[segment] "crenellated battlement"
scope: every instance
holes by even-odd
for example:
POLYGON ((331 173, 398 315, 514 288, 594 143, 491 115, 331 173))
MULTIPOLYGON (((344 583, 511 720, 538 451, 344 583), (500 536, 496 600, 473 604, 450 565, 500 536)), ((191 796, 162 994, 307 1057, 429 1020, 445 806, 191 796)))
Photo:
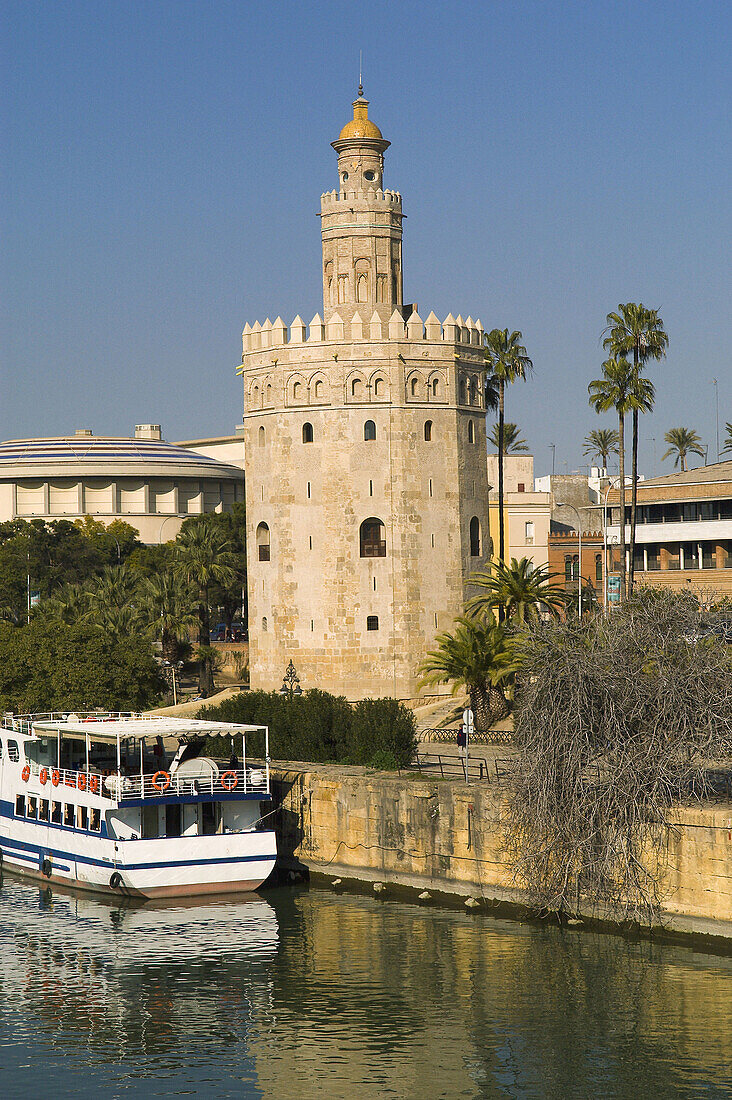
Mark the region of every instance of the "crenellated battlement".
POLYGON ((375 310, 369 318, 357 311, 346 321, 335 311, 326 324, 317 312, 307 326, 298 314, 288 328, 279 315, 273 323, 268 317, 264 323, 246 324, 242 334, 243 358, 249 353, 268 348, 336 341, 375 341, 444 342, 459 345, 483 347, 485 334, 480 320, 473 321, 471 316, 464 320, 461 315, 454 317, 450 312, 442 322, 432 311, 424 322, 416 310, 409 315, 406 321, 399 310, 395 309, 387 323, 375 310))
POLYGON ((325 211, 326 207, 331 207, 347 201, 364 201, 379 202, 401 209, 402 198, 399 192, 388 189, 382 190, 339 191, 334 190, 325 192, 321 195, 321 210, 325 211))

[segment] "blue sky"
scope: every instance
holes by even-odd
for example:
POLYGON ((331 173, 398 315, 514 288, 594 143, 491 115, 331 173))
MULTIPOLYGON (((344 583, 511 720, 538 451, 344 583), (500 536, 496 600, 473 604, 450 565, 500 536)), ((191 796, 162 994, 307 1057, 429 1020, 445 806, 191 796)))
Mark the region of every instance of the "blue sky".
POLYGON ((167 439, 228 433, 241 418, 240 332, 247 319, 310 317, 321 307, 319 196, 337 182, 332 141, 350 116, 361 48, 370 113, 390 141, 384 182, 402 192, 405 212, 405 296, 426 313, 478 315, 486 327, 520 328, 536 368, 531 382, 511 388, 506 417, 519 423, 535 454, 537 476, 548 471, 555 442, 557 472, 579 468, 585 433, 613 423, 588 409, 586 384, 601 373, 604 315, 625 300, 660 308, 670 339, 669 357, 650 373, 657 387, 657 410, 641 424, 641 469, 661 474, 664 431, 680 425, 696 429, 716 457, 713 377, 719 380, 719 426, 732 419, 732 323, 730 319, 730 72, 732 8, 728 2, 606 2, 367 3, 107 2, 4 0, 0 44, 6 94, 0 112, 3 170, 0 348, 0 438, 62 433, 86 425, 101 433, 128 434, 136 422, 162 422, 167 439))

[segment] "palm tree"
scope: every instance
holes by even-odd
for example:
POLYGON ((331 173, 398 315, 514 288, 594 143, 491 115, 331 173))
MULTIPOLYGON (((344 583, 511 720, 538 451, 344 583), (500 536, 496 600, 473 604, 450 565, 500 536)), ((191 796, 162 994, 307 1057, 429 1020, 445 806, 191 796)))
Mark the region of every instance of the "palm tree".
POLYGON ((173 573, 165 572, 148 578, 144 578, 140 586, 139 594, 141 618, 155 637, 160 637, 163 659, 172 663, 176 658, 176 642, 188 638, 188 631, 199 621, 195 608, 195 595, 189 584, 173 573))
MULTIPOLYGON (((525 440, 520 437, 520 430, 516 424, 511 422, 504 422, 503 427, 503 450, 504 454, 508 454, 522 452, 528 452, 528 447, 525 440)), ((489 443, 492 443, 497 450, 499 449, 499 426, 496 422, 487 438, 489 443)))
POLYGON ((437 635, 438 649, 428 653, 419 670, 423 675, 420 686, 432 685, 453 682, 453 695, 463 686, 467 689, 478 729, 488 729, 492 721, 504 716, 508 709, 504 692, 520 665, 514 644, 492 615, 471 617, 461 617, 456 620, 454 630, 437 635))
POLYGON ((591 382, 588 388, 590 404, 598 414, 606 412, 613 408, 618 412, 618 435, 620 512, 620 549, 621 599, 626 596, 626 548, 625 525, 625 451, 624 434, 625 416, 630 408, 630 400, 629 396, 632 384, 632 366, 623 358, 606 360, 603 364, 603 378, 591 382))
POLYGON ((504 418, 505 386, 519 379, 525 380, 528 374, 533 368, 533 364, 521 342, 523 338, 520 330, 509 333, 508 329, 493 329, 486 337, 484 352, 489 374, 498 384, 498 479, 499 531, 499 558, 503 562, 505 551, 503 469, 504 418))
POLYGON ((78 583, 69 582, 63 585, 47 600, 43 602, 43 616, 50 623, 59 623, 67 625, 72 625, 85 620, 89 614, 90 596, 89 589, 78 583))
POLYGON ((230 549, 230 543, 202 519, 184 524, 176 540, 176 558, 173 570, 181 580, 195 587, 197 593, 198 645, 203 652, 199 664, 199 690, 202 697, 207 697, 213 689, 213 679, 211 663, 206 654, 210 639, 209 588, 215 584, 227 585, 233 581, 236 571, 236 561, 230 549))
POLYGON ((538 620, 542 609, 547 608, 554 616, 567 605, 567 594, 562 587, 552 584, 553 575, 545 566, 536 566, 525 557, 518 561, 513 557, 508 567, 503 561, 497 561, 487 570, 476 573, 470 579, 470 583, 484 590, 471 599, 467 606, 470 613, 479 613, 497 608, 502 609, 507 622, 515 621, 519 624, 538 620))
POLYGON ((686 459, 688 454, 692 453, 703 456, 705 451, 697 432, 683 427, 669 429, 664 435, 664 439, 670 446, 662 457, 662 461, 675 454, 674 468, 680 465, 682 472, 687 470, 686 459))
MULTIPOLYGON (((646 363, 652 360, 659 361, 665 356, 669 340, 657 310, 647 308, 641 303, 620 303, 617 312, 610 312, 606 317, 607 329, 603 346, 615 358, 632 356, 634 383, 639 383, 646 363)), ((631 403, 632 419, 631 523, 630 528, 630 548, 629 595, 633 593, 637 502, 638 460, 638 413, 651 410, 653 402, 653 393, 647 405, 638 395, 631 403)))
POLYGON ((732 422, 727 422, 725 425, 726 438, 724 441, 724 445, 721 450, 720 454, 732 453, 732 422))
POLYGON ((590 457, 600 457, 603 468, 607 468, 610 453, 618 454, 619 448, 619 434, 617 429, 601 429, 593 430, 585 436, 583 454, 590 457))

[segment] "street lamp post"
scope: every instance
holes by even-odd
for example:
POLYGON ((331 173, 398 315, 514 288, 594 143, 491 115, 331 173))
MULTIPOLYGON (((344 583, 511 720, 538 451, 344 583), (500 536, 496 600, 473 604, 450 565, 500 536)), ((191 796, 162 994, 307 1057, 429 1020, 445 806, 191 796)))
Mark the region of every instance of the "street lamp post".
POLYGON ((292 660, 290 660, 285 673, 282 686, 279 690, 279 693, 284 696, 288 696, 290 700, 294 697, 298 697, 303 694, 300 685, 300 681, 292 660))
POLYGON ((581 557, 582 553, 582 526, 580 514, 578 510, 574 505, 567 503, 557 502, 555 507, 566 507, 572 510, 576 514, 578 522, 578 546, 579 550, 578 557, 578 618, 581 622, 582 612, 582 561, 581 557))

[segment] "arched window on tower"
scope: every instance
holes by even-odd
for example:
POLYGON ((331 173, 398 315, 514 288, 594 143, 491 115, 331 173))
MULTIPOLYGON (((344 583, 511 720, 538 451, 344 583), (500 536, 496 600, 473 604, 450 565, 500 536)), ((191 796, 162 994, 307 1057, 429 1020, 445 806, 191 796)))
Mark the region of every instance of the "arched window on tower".
POLYGON ((386 557, 385 527, 380 519, 371 517, 362 523, 360 529, 360 554, 361 558, 376 557, 386 557))
POLYGON ((470 553, 471 557, 480 557, 481 552, 480 522, 478 516, 473 516, 470 521, 470 553))
POLYGON ((302 442, 305 444, 313 442, 314 435, 313 434, 313 427, 311 423, 307 422, 303 424, 302 431, 302 442))
POLYGON ((439 378, 434 378, 432 382, 432 394, 433 398, 437 398, 440 393, 439 378))
POLYGON ((256 529, 256 538, 258 549, 258 560, 265 562, 270 561, 270 529, 266 523, 261 522, 256 529))
POLYGON ((324 395, 324 388, 322 380, 318 379, 315 383, 314 390, 314 395, 316 400, 321 400, 324 395))
POLYGON ((472 445, 475 441, 475 436, 474 423, 472 419, 468 423, 468 442, 472 445))
POLYGON ((264 447, 266 442, 266 435, 264 426, 260 426, 258 433, 258 443, 260 447, 264 447))
POLYGON ((416 397, 418 394, 418 377, 413 377, 410 382, 410 392, 412 397, 416 397))
POLYGON ((431 420, 427 420, 424 425, 424 437, 425 441, 431 441, 432 437, 432 429, 433 423, 431 420))
POLYGON ((460 403, 464 405, 469 403, 468 399, 467 382, 463 377, 460 381, 459 391, 460 393, 460 403))
POLYGON ((364 425, 364 441, 372 441, 376 440, 376 426, 374 420, 367 420, 364 425))
POLYGON ((368 276, 365 274, 359 274, 357 280, 357 301, 360 303, 364 303, 368 301, 368 276))
POLYGON ((352 379, 351 386, 351 396, 357 400, 361 400, 363 396, 363 383, 361 379, 357 377, 352 379))

